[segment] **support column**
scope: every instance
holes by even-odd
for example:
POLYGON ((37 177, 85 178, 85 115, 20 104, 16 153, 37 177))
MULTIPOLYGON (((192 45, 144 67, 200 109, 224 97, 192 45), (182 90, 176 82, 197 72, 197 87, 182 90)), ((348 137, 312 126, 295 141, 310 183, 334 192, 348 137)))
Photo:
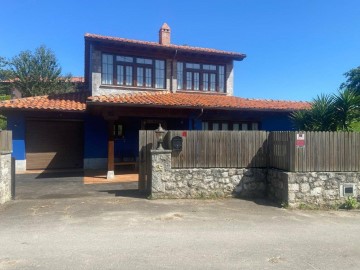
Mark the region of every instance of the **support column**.
POLYGON ((114 178, 114 135, 113 133, 114 121, 108 121, 108 162, 107 179, 111 179, 114 178))

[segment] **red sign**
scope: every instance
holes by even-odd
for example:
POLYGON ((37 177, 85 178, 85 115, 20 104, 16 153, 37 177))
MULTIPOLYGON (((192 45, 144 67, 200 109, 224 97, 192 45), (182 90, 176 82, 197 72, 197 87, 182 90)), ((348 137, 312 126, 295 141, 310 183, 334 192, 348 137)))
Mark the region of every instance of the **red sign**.
POLYGON ((296 147, 305 147, 305 134, 296 134, 296 147))
POLYGON ((187 137, 187 132, 185 131, 182 132, 182 137, 187 137))

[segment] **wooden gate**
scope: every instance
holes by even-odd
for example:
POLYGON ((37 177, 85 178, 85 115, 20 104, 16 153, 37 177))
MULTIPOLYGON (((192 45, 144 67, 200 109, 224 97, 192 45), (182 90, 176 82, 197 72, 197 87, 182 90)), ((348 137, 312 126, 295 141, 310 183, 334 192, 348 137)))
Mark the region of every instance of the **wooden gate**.
POLYGON ((157 141, 154 130, 140 130, 139 133, 139 190, 142 192, 150 192, 151 184, 151 154, 150 150, 156 149, 157 145, 157 141))

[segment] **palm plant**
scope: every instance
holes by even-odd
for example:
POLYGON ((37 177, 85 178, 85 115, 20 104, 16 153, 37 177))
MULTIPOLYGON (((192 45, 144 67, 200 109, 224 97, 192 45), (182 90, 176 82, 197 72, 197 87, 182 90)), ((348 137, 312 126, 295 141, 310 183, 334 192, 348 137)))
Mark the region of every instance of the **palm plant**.
POLYGON ((337 125, 337 129, 345 131, 351 131, 353 123, 360 121, 360 96, 354 91, 349 89, 345 89, 340 91, 338 95, 334 96, 334 104, 335 114, 337 125))
POLYGON ((332 95, 322 94, 313 99, 312 106, 310 110, 310 126, 312 131, 336 131, 337 126, 334 108, 334 98, 332 95))
POLYGON ((299 111, 293 112, 290 116, 297 130, 312 131, 335 131, 337 126, 336 121, 334 107, 334 97, 331 95, 321 94, 315 98, 312 102, 312 106, 310 110, 304 111, 299 111))

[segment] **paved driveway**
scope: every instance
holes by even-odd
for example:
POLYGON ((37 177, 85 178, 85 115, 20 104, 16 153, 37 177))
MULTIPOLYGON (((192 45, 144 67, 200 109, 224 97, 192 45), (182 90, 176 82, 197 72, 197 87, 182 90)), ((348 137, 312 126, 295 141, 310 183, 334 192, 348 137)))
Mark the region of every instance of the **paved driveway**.
POLYGON ((129 182, 106 184, 89 184, 85 185, 83 182, 83 171, 64 171, 62 172, 41 173, 29 174, 20 174, 16 175, 16 200, 35 199, 58 199, 71 198, 94 197, 112 197, 121 195, 126 196, 138 196, 137 188, 138 188, 137 182, 129 182))
MULTIPOLYGON (((360 269, 360 212, 332 211, 303 211, 287 210, 269 205, 264 201, 248 201, 235 199, 217 200, 149 200, 105 192, 105 196, 84 196, 72 197, 71 189, 60 194, 69 194, 68 198, 54 196, 48 199, 39 193, 39 198, 33 199, 29 198, 13 201, 0 207, 0 269, 300 269, 360 269)), ((69 181, 76 189, 79 184, 69 181)), ((98 191, 90 190, 89 194, 97 194, 98 191)))

